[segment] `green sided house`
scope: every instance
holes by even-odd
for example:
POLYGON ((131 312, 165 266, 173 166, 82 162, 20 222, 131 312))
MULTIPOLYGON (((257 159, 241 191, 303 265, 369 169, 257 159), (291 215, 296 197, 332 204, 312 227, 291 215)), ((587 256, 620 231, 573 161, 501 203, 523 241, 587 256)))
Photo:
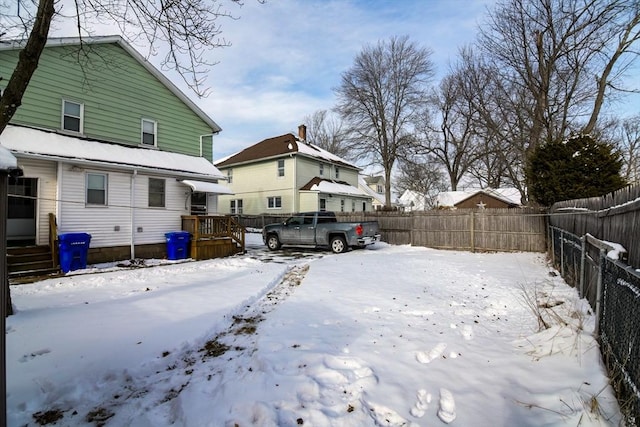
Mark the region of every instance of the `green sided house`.
POLYGON ((219 211, 224 213, 253 215, 262 214, 287 214, 295 212, 309 211, 359 212, 372 210, 372 198, 358 187, 358 176, 360 168, 322 149, 306 140, 306 126, 300 125, 298 131, 298 135, 288 134, 266 139, 216 163, 221 172, 226 176, 233 195, 219 195, 219 211))
MULTIPOLYGON (((0 136, 0 144, 15 155, 24 176, 10 180, 7 237, 9 246, 30 245, 54 247, 57 234, 82 232, 91 235, 88 263, 161 256, 167 255, 165 233, 189 228, 189 218, 218 213, 218 195, 231 190, 218 182, 226 177, 212 164, 212 138, 221 128, 164 76, 119 36, 83 38, 62 38, 49 40, 20 106, 9 125, 0 136)), ((0 90, 15 66, 23 42, 0 44, 0 90)))

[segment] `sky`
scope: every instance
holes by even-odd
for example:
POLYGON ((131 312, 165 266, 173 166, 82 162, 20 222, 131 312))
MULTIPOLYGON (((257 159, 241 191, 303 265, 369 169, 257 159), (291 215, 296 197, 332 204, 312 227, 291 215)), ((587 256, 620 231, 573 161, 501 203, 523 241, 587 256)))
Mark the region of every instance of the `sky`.
MULTIPOLYGON (((291 132, 297 134, 298 126, 317 110, 329 110, 335 105, 334 88, 339 85, 341 74, 351 66, 355 57, 364 47, 398 36, 405 36, 418 45, 432 50, 437 76, 443 76, 459 47, 474 40, 477 26, 487 10, 496 0, 287 0, 243 0, 241 7, 224 1, 226 8, 236 19, 223 18, 218 21, 222 30, 221 37, 232 45, 205 52, 206 60, 217 63, 209 69, 205 85, 210 91, 206 98, 198 98, 175 72, 161 68, 162 55, 148 57, 150 62, 163 72, 188 96, 224 130, 214 138, 214 159, 220 159, 265 139, 291 132)), ((77 37, 76 23, 72 20, 62 20, 58 17, 51 29, 52 36, 77 37)), ((118 34, 117 27, 97 24, 91 28, 94 35, 118 34)), ((133 40, 132 45, 145 56, 148 48, 133 40)), ((66 11, 74 7, 70 0, 60 0, 66 11)))
POLYGON ((330 110, 335 104, 334 88, 340 84, 341 74, 351 67, 355 56, 366 46, 398 36, 409 36, 410 40, 433 51, 432 58, 439 76, 444 74, 451 60, 455 58, 458 48, 474 39, 476 28, 492 0, 411 0, 407 1, 321 0, 269 0, 263 5, 254 0, 247 0, 239 10, 240 20, 222 23, 223 35, 233 44, 228 48, 214 51, 215 57, 221 62, 212 68, 208 81, 212 84, 210 97, 196 101, 224 130, 215 140, 214 158, 220 158, 267 138, 290 132, 297 133, 297 129, 304 119, 320 109, 330 110))
POLYGON ((267 252, 258 233, 248 233, 246 255, 195 262, 144 260, 149 268, 126 268, 127 262, 89 266, 61 277, 11 287, 15 314, 6 319, 8 427, 34 425, 46 419, 68 427, 92 425, 150 427, 256 426, 267 427, 445 426, 621 426, 620 411, 604 369, 594 335, 594 316, 587 303, 548 266, 543 253, 472 253, 376 243, 366 249, 337 255, 321 250, 267 252), (548 323, 548 329, 539 327, 538 314, 548 323))
MULTIPOLYGON (((243 0, 242 7, 225 1, 226 8, 236 19, 223 18, 218 21, 222 30, 221 37, 232 46, 212 50, 205 53, 206 60, 218 63, 210 68, 205 83, 209 90, 208 97, 198 99, 177 74, 161 67, 162 55, 148 57, 150 62, 162 71, 188 96, 224 130, 214 138, 214 159, 220 159, 265 139, 291 132, 297 134, 298 126, 317 110, 330 110, 336 103, 334 90, 340 83, 341 74, 350 68, 356 55, 366 46, 398 36, 408 36, 411 41, 432 51, 436 74, 434 84, 447 72, 449 65, 455 60, 459 48, 474 41, 479 27, 485 20, 487 12, 498 0, 267 0, 263 3, 257 0, 243 0)), ((52 27, 52 36, 77 36, 75 20, 57 20, 52 27)), ((640 105, 640 95, 630 95, 632 103, 621 103, 622 115, 638 113, 634 106, 640 105)), ((96 26, 92 28, 96 35, 118 34, 116 26, 96 26)), ((146 56, 149 50, 133 41, 133 46, 146 56)), ((59 0, 67 9, 73 7, 70 0, 59 0)))

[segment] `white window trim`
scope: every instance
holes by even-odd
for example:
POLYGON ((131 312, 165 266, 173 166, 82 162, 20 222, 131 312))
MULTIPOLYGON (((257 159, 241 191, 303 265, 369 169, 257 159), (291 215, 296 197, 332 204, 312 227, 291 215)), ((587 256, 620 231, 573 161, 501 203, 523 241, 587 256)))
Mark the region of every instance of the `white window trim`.
POLYGON ((238 215, 242 215, 243 211, 243 199, 234 199, 230 200, 230 213, 233 214, 238 215))
MULTIPOLYGON (((75 134, 84 134, 84 103, 62 98, 61 103, 61 119, 60 128, 63 132, 67 132, 75 134), (70 129, 65 129, 64 125, 65 111, 65 103, 75 104, 80 106, 80 111, 79 122, 79 131, 69 130, 70 129)), ((69 117, 74 117, 76 116, 69 115, 69 117)))
POLYGON ((146 118, 142 118, 140 124, 141 124, 140 129, 140 146, 145 147, 150 147, 157 148, 158 144, 158 124, 156 120, 146 118), (144 126, 145 122, 149 122, 153 124, 154 140, 154 144, 152 145, 143 143, 144 133, 144 126))
POLYGON ((231 168, 227 170, 227 180, 228 184, 232 184, 233 178, 233 168, 232 170, 231 168))
POLYGON ((98 207, 108 207, 108 174, 104 173, 96 172, 87 172, 85 175, 85 206, 98 207), (94 203, 90 203, 88 195, 89 189, 89 176, 92 175, 102 176, 105 178, 104 183, 105 181, 104 196, 104 203, 102 204, 94 203))
POLYGON ((282 209, 282 197, 280 196, 271 196, 267 198, 267 209, 275 210, 276 209, 282 209), (276 201, 278 198, 280 202, 280 206, 277 206, 276 201), (273 204, 272 208, 270 205, 270 201, 273 200, 273 204))
POLYGON ((147 206, 152 209, 166 209, 167 199, 167 186, 166 179, 160 178, 150 177, 148 178, 147 187, 147 206), (155 180, 162 181, 164 182, 163 197, 164 195, 163 201, 163 205, 161 206, 151 206, 150 194, 151 190, 151 180, 155 180))
POLYGON ((278 159, 277 162, 277 177, 280 178, 284 178, 286 174, 286 169, 285 171, 286 166, 285 161, 284 159, 278 159), (280 166, 280 162, 282 162, 282 169, 280 166), (282 171, 282 175, 281 176, 280 171, 282 171))

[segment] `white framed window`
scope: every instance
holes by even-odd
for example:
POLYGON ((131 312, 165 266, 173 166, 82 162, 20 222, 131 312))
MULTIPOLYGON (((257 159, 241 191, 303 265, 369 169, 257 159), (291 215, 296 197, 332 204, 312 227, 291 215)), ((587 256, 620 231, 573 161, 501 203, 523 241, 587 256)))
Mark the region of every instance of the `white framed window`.
POLYGON ((141 119, 141 145, 148 146, 157 147, 157 122, 153 120, 147 119, 141 119))
POLYGON ((352 201, 352 212, 355 212, 356 208, 356 202, 354 201, 352 201))
POLYGON ((83 122, 84 106, 83 104, 66 100, 62 100, 62 113, 61 126, 62 130, 83 134, 83 122))
POLYGON ((341 212, 344 212, 345 210, 345 200, 343 199, 341 199, 340 204, 341 208, 340 209, 341 212))
POLYGON ((86 173, 86 205, 93 205, 106 206, 107 204, 108 174, 98 173, 86 173))
POLYGON ((382 185, 378 184, 376 190, 376 192, 381 194, 384 193, 384 190, 382 185))
POLYGON ((233 180, 233 171, 232 169, 228 169, 227 172, 227 179, 229 184, 231 184, 233 180))
POLYGON ((166 196, 165 187, 166 184, 165 179, 149 178, 148 183, 148 207, 165 207, 165 194, 166 196))
POLYGON ((324 198, 320 198, 319 201, 319 210, 323 212, 326 211, 326 199, 324 198))
POLYGON ((335 178, 338 179, 339 179, 339 167, 337 166, 335 166, 335 178))
POLYGON ((239 215, 243 213, 243 200, 241 199, 230 200, 230 213, 233 214, 237 214, 239 215))
POLYGON ((277 162, 277 169, 278 177, 284 177, 285 175, 285 163, 284 159, 279 159, 277 162))
POLYGON ((271 197, 268 197, 267 204, 268 209, 278 209, 282 208, 282 203, 281 196, 275 196, 271 197))
POLYGON ((324 174, 324 165, 323 163, 319 163, 319 176, 323 176, 324 174))

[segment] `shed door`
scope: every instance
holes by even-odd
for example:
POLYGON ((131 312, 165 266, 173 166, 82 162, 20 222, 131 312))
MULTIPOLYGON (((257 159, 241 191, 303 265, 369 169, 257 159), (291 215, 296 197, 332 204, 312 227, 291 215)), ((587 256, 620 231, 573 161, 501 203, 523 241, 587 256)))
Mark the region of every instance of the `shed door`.
POLYGON ((36 236, 37 196, 37 178, 10 178, 8 188, 8 206, 7 229, 7 240, 14 244, 34 244, 36 236))

